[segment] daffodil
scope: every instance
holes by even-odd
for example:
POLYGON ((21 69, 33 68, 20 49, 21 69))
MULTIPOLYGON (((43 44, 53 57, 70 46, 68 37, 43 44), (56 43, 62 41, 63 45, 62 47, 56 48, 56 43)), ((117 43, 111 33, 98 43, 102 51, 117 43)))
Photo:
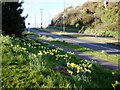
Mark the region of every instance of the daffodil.
POLYGON ((73 72, 69 70, 68 70, 67 69, 68 73, 70 73, 72 76, 73 72))
POLYGON ((34 54, 33 55, 36 59, 36 54, 34 54))
POLYGON ((113 76, 115 73, 116 72, 112 72, 113 76))
POLYGON ((92 67, 92 64, 91 64, 87 67, 90 68, 92 67))
POLYGON ((68 62, 67 65, 68 66, 71 64, 68 62))
POLYGON ((72 68, 73 67, 76 65, 73 63, 70 64, 72 68))
POLYGON ((27 49, 22 47, 22 50, 26 51, 25 50, 27 49))
POLYGON ((58 58, 55 59, 58 60, 58 58))
POLYGON ((41 51, 37 54, 39 55, 43 55, 43 53, 41 51))
POLYGON ((91 73, 91 70, 88 69, 87 72, 90 73, 91 73))
POLYGON ((80 71, 80 67, 77 67, 77 73, 81 72, 80 71))
POLYGON ((84 61, 87 62, 86 58, 84 61))
POLYGON ((65 57, 64 60, 66 59, 65 57))
POLYGON ((19 45, 16 46, 19 47, 19 45))

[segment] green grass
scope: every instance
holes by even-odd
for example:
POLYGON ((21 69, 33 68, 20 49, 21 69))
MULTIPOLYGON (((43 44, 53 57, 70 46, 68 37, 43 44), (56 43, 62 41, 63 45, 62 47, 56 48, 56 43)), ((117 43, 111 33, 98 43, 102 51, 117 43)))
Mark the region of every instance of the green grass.
MULTIPOLYGON (((66 26, 65 29, 66 32, 78 32, 79 30, 79 29, 74 27, 66 26)), ((52 28, 60 31, 63 31, 63 27, 54 26, 50 28, 52 28)), ((48 28, 49 28, 49 27, 48 26, 48 28)))
POLYGON ((38 35, 32 32, 28 31, 24 31, 23 34, 27 36, 27 35, 36 36, 36 37, 40 35, 38 35))
POLYGON ((61 36, 66 36, 76 38, 82 39, 94 42, 98 42, 101 43, 99 42, 104 43, 114 45, 116 46, 120 46, 120 44, 119 40, 113 40, 105 38, 96 37, 92 37, 81 35, 68 34, 64 34, 61 36))
POLYGON ((50 31, 46 29, 36 28, 35 29, 46 32, 50 32, 50 31))
POLYGON ((91 37, 83 35, 81 35, 69 34, 57 32, 54 32, 54 34, 60 34, 60 35, 69 37, 82 39, 90 41, 94 42, 92 41, 97 42, 101 43, 99 42, 109 44, 117 46, 120 46, 120 42, 117 40, 113 40, 104 38, 96 37, 91 37))
POLYGON ((117 45, 115 46, 120 46, 120 42, 115 42, 111 43, 111 41, 109 44, 109 42, 106 44, 117 45))
POLYGON ((120 75, 119 73, 114 71, 108 70, 96 64, 90 62, 86 60, 80 59, 69 53, 66 53, 56 48, 51 47, 46 44, 40 43, 42 42, 35 41, 29 38, 24 38, 20 39, 15 37, 3 36, 1 34, 0 42, 2 42, 2 44, 0 44, 0 48, 2 48, 2 88, 50 88, 80 88, 84 89, 89 88, 108 88, 112 89, 112 84, 114 84, 116 80, 119 81, 120 79, 120 75), (64 73, 57 71, 52 70, 56 66, 63 66, 67 68, 67 71, 71 72, 69 76, 64 73))
POLYGON ((35 29, 46 32, 50 33, 58 31, 60 32, 60 30, 51 29, 47 28, 47 29, 35 28, 35 29))

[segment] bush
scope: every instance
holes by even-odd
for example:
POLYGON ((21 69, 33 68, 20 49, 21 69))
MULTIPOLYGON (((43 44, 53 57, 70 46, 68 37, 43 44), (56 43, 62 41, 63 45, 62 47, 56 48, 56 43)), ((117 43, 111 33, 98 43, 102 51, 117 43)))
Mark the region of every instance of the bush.
POLYGON ((117 21, 118 20, 117 15, 117 13, 114 13, 114 9, 110 9, 106 11, 102 14, 101 19, 103 23, 112 23, 117 21))
POLYGON ((82 17, 82 21, 84 25, 88 25, 86 24, 90 25, 94 20, 94 17, 91 15, 86 15, 82 17))

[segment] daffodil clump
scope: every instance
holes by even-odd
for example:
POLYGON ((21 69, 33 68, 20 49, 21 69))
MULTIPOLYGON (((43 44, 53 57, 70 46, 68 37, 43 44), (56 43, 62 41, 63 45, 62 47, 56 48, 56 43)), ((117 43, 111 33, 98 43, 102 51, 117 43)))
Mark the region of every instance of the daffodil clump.
POLYGON ((57 40, 50 37, 43 36, 39 36, 40 39, 51 41, 55 41, 57 40))
POLYGON ((73 72, 78 74, 81 73, 91 73, 92 65, 92 64, 86 61, 86 63, 77 64, 73 63, 69 63, 68 61, 67 66, 67 67, 71 69, 73 72))
MULTIPOLYGON (((1 77, 0 78, 2 82, 2 88, 50 88, 83 88, 81 89, 90 88, 99 88, 103 87, 106 88, 111 87, 112 89, 112 84, 115 88, 114 81, 120 80, 118 79, 119 75, 117 72, 113 72, 104 68, 100 66, 89 62, 89 61, 77 58, 72 52, 68 52, 66 53, 61 50, 57 48, 54 48, 40 42, 33 40, 29 38, 22 38, 20 39, 15 37, 3 36, 1 33, 0 43, 1 41, 0 47, 2 51, 2 59, 0 63, 1 65, 2 63, 2 70, 0 68, 0 71, 2 71, 2 78, 1 77), (59 72, 55 72, 53 69, 55 66, 60 67, 64 67, 66 68, 66 74, 65 74, 59 72), (68 74, 70 75, 65 75, 68 74)), ((119 83, 117 81, 117 86, 118 84, 119 83)), ((0 72, 0 76, 1 76, 1 73, 0 72)))

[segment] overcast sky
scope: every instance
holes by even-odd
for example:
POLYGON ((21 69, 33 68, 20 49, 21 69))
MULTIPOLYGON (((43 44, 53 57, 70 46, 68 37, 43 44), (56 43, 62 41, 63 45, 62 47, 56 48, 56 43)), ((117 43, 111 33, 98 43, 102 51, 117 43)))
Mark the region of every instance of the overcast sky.
MULTIPOLYGON (((26 20, 26 25, 28 28, 28 23, 30 23, 30 27, 34 27, 35 25, 35 23, 36 21, 36 25, 39 27, 41 27, 41 13, 40 9, 44 9, 42 11, 43 18, 42 19, 43 23, 43 27, 47 26, 50 22, 51 20, 54 16, 62 11, 63 11, 64 7, 64 0, 24 0, 24 4, 23 5, 24 11, 22 15, 24 15, 24 16, 28 14, 28 18, 26 20)), ((82 4, 86 1, 88 0, 65 0, 65 7, 74 6, 74 7, 82 4)))

